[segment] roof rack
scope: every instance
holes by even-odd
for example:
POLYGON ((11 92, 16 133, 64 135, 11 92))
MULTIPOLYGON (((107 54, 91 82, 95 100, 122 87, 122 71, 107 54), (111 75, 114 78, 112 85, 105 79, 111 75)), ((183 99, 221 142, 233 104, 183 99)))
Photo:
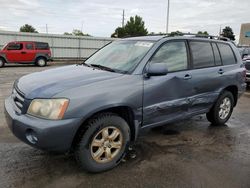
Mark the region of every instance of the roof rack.
POLYGON ((201 38, 213 39, 217 40, 228 41, 232 41, 229 38, 221 36, 205 35, 205 34, 189 33, 183 33, 179 32, 181 33, 176 33, 176 35, 173 35, 173 33, 169 33, 165 34, 167 33, 153 34, 149 34, 146 36, 160 36, 169 37, 184 36, 196 37, 201 38))
MULTIPOLYGON (((231 41, 229 38, 221 36, 217 36, 209 35, 193 33, 179 33, 181 34, 174 35, 175 36, 188 36, 193 37, 204 38, 211 39, 220 40, 227 41, 231 41)), ((173 36, 174 34, 167 33, 166 36, 167 37, 173 36)))

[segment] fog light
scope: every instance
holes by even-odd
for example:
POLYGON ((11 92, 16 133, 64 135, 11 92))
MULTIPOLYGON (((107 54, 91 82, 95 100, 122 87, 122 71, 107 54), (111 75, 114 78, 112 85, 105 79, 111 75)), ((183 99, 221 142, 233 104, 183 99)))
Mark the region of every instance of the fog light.
POLYGON ((35 144, 37 143, 38 139, 35 132, 33 130, 29 129, 26 131, 26 138, 30 143, 35 144))

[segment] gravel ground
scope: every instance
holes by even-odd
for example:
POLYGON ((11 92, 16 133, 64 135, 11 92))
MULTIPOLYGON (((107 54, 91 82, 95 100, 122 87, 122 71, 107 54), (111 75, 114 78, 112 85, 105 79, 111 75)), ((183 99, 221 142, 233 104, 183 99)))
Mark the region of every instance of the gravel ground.
POLYGON ((57 155, 37 150, 21 142, 13 136, 7 127, 4 117, 3 110, 4 98, 10 94, 13 83, 15 79, 32 72, 40 71, 62 65, 53 65, 43 68, 21 65, 7 67, 0 69, 0 187, 91 187, 199 187, 203 187, 222 188, 220 187, 234 188, 238 187, 245 188, 250 188, 250 95, 250 91, 247 91, 239 101, 230 120, 226 126, 220 127, 211 127, 204 116, 197 116, 191 119, 157 128, 145 131, 141 134, 136 144, 123 163, 113 170, 104 173, 96 174, 90 174, 80 170, 71 154, 57 155))

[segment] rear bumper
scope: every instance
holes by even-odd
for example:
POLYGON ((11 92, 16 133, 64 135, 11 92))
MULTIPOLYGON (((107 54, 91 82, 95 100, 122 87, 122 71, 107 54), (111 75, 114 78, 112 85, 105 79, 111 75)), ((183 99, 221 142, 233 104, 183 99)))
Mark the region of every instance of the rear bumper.
POLYGON ((10 97, 5 100, 5 114, 6 120, 10 129, 14 135, 22 141, 36 148, 44 150, 59 152, 67 152, 71 147, 73 140, 78 128, 82 122, 80 118, 73 119, 59 120, 58 121, 48 120, 38 118, 27 115, 26 114, 18 115, 16 113, 13 109, 11 102, 11 98, 10 97), (31 143, 27 138, 27 134, 32 130, 37 138, 37 143, 31 143))

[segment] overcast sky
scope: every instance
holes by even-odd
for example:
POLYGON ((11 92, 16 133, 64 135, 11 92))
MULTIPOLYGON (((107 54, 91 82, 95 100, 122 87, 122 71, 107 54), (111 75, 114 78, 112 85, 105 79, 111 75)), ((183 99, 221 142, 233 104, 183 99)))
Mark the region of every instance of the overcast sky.
MULTIPOLYGON (((125 9, 125 21, 129 20, 129 16, 140 15, 144 20, 147 28, 149 32, 165 32, 166 24, 167 0, 52 0, 0 0, 0 30, 5 30, 18 31, 20 27, 26 23, 33 25, 39 32, 46 33, 46 24, 48 24, 49 33, 59 33, 70 32, 74 29, 82 29, 84 33, 88 33, 94 36, 102 36, 109 37, 114 31, 117 26, 121 26, 122 14, 122 10, 125 9)), ((209 32, 209 34, 218 35, 220 27, 231 26, 237 37, 239 35, 241 23, 245 23, 250 22, 249 10, 250 4, 250 0, 240 0, 242 1, 232 0, 171 0, 170 3, 170 31, 174 31, 179 30, 183 32, 196 32, 200 30, 209 32)))

